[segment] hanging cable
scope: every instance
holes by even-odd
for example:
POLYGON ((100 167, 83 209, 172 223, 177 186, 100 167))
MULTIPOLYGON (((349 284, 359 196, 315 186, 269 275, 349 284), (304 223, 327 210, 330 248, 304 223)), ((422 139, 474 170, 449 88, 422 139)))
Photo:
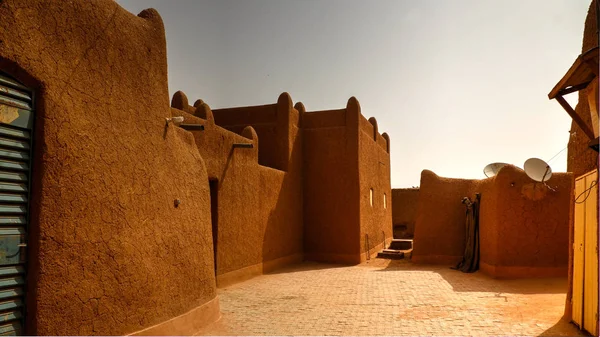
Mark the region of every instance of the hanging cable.
POLYGON ((595 181, 592 181, 589 187, 581 193, 579 194, 575 200, 575 203, 578 204, 584 203, 587 199, 591 193, 592 188, 597 185, 597 180, 593 180, 595 181), (576 200, 579 200, 580 197, 588 191, 590 192, 586 195, 585 199, 579 202, 576 200))
POLYGON ((561 150, 551 158, 546 162, 549 163, 560 154, 568 148, 568 146, 566 147, 561 150))

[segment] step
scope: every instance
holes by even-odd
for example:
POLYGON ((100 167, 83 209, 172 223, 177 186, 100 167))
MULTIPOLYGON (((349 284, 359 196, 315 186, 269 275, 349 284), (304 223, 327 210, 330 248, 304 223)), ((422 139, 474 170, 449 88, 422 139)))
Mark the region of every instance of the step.
POLYGON ((412 249, 402 250, 388 249, 384 249, 378 253, 377 258, 390 259, 404 259, 402 258, 410 259, 412 256, 412 249))
POLYGON ((413 248, 413 240, 411 239, 393 239, 391 243, 390 244, 389 249, 400 250, 408 250, 413 248))
POLYGON ((406 255, 410 256, 412 250, 402 250, 388 249, 384 249, 378 253, 377 258, 390 259, 403 259, 406 255))

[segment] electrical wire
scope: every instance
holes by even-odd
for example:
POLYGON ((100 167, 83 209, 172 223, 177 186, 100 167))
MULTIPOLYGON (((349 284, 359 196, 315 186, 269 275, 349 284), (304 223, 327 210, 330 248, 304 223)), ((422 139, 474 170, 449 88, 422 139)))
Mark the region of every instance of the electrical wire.
POLYGON ((593 180, 595 181, 592 181, 589 187, 578 195, 574 202, 577 204, 581 204, 585 202, 591 193, 592 188, 597 185, 598 181, 597 180, 593 180), (585 199, 579 202, 576 200, 579 200, 580 197, 588 191, 590 191, 589 192, 585 198, 585 199))
POLYGON ((568 148, 568 146, 566 147, 561 150, 551 158, 546 162, 549 163, 560 154, 568 148))

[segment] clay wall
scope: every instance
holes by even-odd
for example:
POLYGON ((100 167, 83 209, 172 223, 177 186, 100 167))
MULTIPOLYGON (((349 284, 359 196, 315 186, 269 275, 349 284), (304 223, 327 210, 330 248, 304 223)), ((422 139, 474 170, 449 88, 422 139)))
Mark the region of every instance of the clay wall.
POLYGON ((554 173, 548 184, 556 191, 549 190, 539 183, 534 185, 532 180, 520 169, 508 164, 494 177, 482 180, 449 179, 439 177, 432 172, 425 170, 422 174, 417 212, 413 256, 414 262, 454 264, 458 263, 463 256, 465 242, 465 206, 460 203, 462 197, 467 196, 473 199, 476 193, 481 193, 480 216, 480 268, 486 273, 496 277, 533 277, 566 275, 568 260, 568 228, 571 216, 570 207, 574 176, 570 173, 554 173))
MULTIPOLYGON (((590 140, 574 121, 571 124, 571 134, 568 145, 567 171, 572 172, 576 178, 598 167, 598 153, 587 146, 590 140)), ((593 48, 598 46, 599 37, 597 32, 596 9, 595 0, 593 0, 590 5, 586 19, 584 29, 583 39, 581 53, 585 52, 593 48)), ((579 99, 575 107, 575 111, 592 130, 592 125, 588 98, 589 90, 588 88, 578 91, 579 99)))
POLYGON ((424 170, 421 176, 419 195, 416 216, 412 258, 413 262, 456 264, 460 260, 464 252, 465 238, 465 208, 461 203, 462 198, 466 196, 473 198, 471 192, 473 185, 473 180, 442 178, 430 171, 424 170))
POLYGON ((289 138, 289 131, 288 126, 289 112, 286 107, 278 104, 271 104, 269 105, 219 109, 213 110, 214 122, 221 127, 239 134, 247 126, 252 126, 261 140, 261 146, 259 150, 259 164, 285 171, 288 167, 289 157, 289 149, 287 142, 289 138))
MULTIPOLYGON (((382 249, 386 248, 393 238, 392 223, 390 166, 390 157, 387 151, 387 143, 383 147, 376 141, 383 138, 378 132, 377 121, 372 117, 367 122, 372 128, 361 128, 359 135, 359 168, 360 190, 360 243, 361 261, 373 257, 382 249), (371 192, 372 194, 372 205, 371 202, 371 192)), ((361 120, 366 120, 361 114, 361 120)))
POLYGON ((368 120, 361 115, 359 102, 352 97, 348 102, 346 109, 311 112, 305 112, 301 103, 296 106, 301 113, 304 136, 304 202, 305 222, 304 241, 305 257, 310 260, 343 263, 359 263, 367 258, 367 254, 374 255, 384 246, 384 233, 387 243, 392 239, 391 214, 391 197, 389 155, 389 136, 378 134, 375 118, 368 120), (370 203, 370 188, 373 188, 373 207, 370 203), (384 209, 383 194, 385 193, 388 207, 384 209))
POLYGON ((359 263, 361 250, 360 245, 360 198, 358 154, 359 141, 358 140, 360 115, 360 106, 354 97, 348 100, 346 109, 322 112, 306 112, 301 103, 296 104, 296 108, 301 114, 302 118, 304 142, 303 152, 304 156, 304 250, 306 259, 326 262, 359 263), (344 124, 340 125, 342 111, 344 124))
MULTIPOLYGON (((571 215, 570 208, 574 185, 574 179, 572 173, 554 173, 547 184, 556 191, 546 189, 540 184, 534 185, 531 179, 519 168, 512 166, 507 166, 500 171, 493 184, 495 196, 495 208, 494 220, 496 224, 497 241, 496 256, 489 257, 482 255, 482 270, 489 269, 489 274, 501 277, 526 276, 567 276, 567 270, 569 250, 568 235, 571 215), (538 194, 533 194, 529 191, 536 187, 542 189, 538 194)), ((486 227, 487 217, 483 214, 481 227, 486 227)), ((482 209, 488 208, 482 199, 482 209)))
POLYGON ((419 192, 419 188, 406 188, 402 189, 392 189, 392 196, 391 200, 392 210, 392 221, 394 238, 401 239, 414 237, 415 225, 419 192))
MULTIPOLYGON (((285 264, 302 260, 303 224, 302 189, 302 140, 299 126, 299 112, 293 108, 291 99, 286 92, 280 96, 277 105, 288 115, 290 136, 284 143, 291 147, 288 172, 278 170, 260 165, 258 161, 261 148, 264 144, 251 125, 245 127, 238 135, 216 124, 215 118, 209 106, 203 103, 197 105, 195 109, 186 105, 187 99, 183 93, 179 92, 174 96, 172 104, 177 106, 178 114, 185 116, 185 123, 202 124, 206 130, 193 132, 197 146, 206 163, 209 179, 216 181, 218 208, 217 227, 212 227, 217 233, 217 283, 219 287, 238 282, 285 264), (234 143, 252 143, 254 148, 234 148, 234 143), (183 111, 195 112, 193 116, 183 111)), ((243 110, 253 112, 252 107, 243 110)))
MULTIPOLYGON (((217 318, 219 314, 213 270, 208 175, 203 161, 190 133, 172 126, 165 127, 165 118, 170 116, 167 82, 166 42, 162 20, 155 10, 145 10, 136 17, 109 0, 66 2, 57 7, 54 1, 31 1, 8 0, 0 2, 0 68, 37 91, 34 163, 32 191, 32 218, 29 238, 28 313, 25 333, 29 335, 122 335, 149 328, 173 318, 192 318, 190 328, 217 318), (174 199, 182 200, 178 208, 174 206, 174 199)), ((194 333, 173 328, 171 334, 194 333)))

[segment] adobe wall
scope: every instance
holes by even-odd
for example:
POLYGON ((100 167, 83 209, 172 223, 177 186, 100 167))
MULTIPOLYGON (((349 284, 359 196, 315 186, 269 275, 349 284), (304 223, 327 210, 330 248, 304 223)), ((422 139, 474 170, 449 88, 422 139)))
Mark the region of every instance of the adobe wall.
POLYGON ((480 216, 480 269, 491 276, 502 278, 555 276, 566 275, 568 260, 568 238, 573 177, 572 173, 554 173, 548 184, 556 191, 547 190, 541 184, 536 184, 538 192, 534 192, 534 183, 521 169, 507 165, 494 177, 482 180, 449 179, 439 177, 430 171, 423 171, 421 181, 414 241, 413 261, 425 263, 440 263, 453 265, 459 262, 463 255, 465 242, 465 206, 460 203, 462 197, 467 196, 473 199, 476 193, 481 193, 480 216))
POLYGON ((359 149, 360 213, 360 245, 361 261, 374 256, 382 249, 386 248, 393 238, 392 223, 390 165, 390 159, 388 143, 378 132, 377 121, 372 116, 368 121, 360 114, 362 123, 359 133, 359 149), (372 205, 370 200, 371 188, 373 192, 372 205))
MULTIPOLYGON (((598 153, 587 146, 590 140, 574 121, 571 122, 571 134, 568 145, 567 171, 572 172, 576 178, 596 168, 598 164, 598 153)), ((585 52, 598 45, 599 38, 597 33, 596 10, 595 0, 593 0, 590 5, 585 23, 581 53, 585 52)), ((591 118, 588 99, 588 88, 578 91, 579 98, 578 103, 575 108, 576 113, 580 116, 587 125, 592 129, 591 118)))
POLYGON ((287 143, 289 136, 287 125, 289 123, 287 107, 277 104, 272 104, 268 105, 220 109, 213 109, 214 123, 226 129, 240 134, 246 126, 252 126, 261 140, 262 145, 259 151, 259 164, 285 171, 288 169, 289 153, 287 143))
POLYGON ((165 117, 170 117, 165 36, 162 20, 155 10, 145 10, 136 17, 109 0, 64 2, 58 7, 54 1, 5 0, 0 3, 0 68, 37 90, 36 146, 34 164, 32 214, 29 242, 28 313, 26 335, 121 335, 143 330, 150 334, 160 331, 161 323, 174 318, 169 324, 188 319, 190 331, 172 329, 171 334, 193 333, 201 324, 218 318, 219 312, 213 272, 208 174, 191 134, 172 126, 165 127, 165 117), (181 199, 181 205, 175 209, 174 199, 181 199))
POLYGON ((457 179, 443 178, 428 170, 424 170, 421 175, 419 196, 416 215, 412 257, 413 262, 454 264, 460 261, 464 252, 465 238, 465 207, 461 203, 462 198, 466 196, 473 198, 471 194, 473 186, 473 181, 464 179, 457 179))
MULTIPOLYGON (((539 194, 533 195, 530 191, 533 187, 533 181, 520 169, 513 166, 508 166, 501 169, 494 182, 495 208, 494 220, 497 227, 497 243, 496 256, 487 257, 482 254, 482 269, 490 274, 498 277, 529 276, 567 276, 567 270, 569 250, 569 238, 570 208, 574 185, 573 173, 554 173, 547 184, 556 191, 543 189, 539 194)), ((483 214, 481 228, 486 225, 489 218, 483 214)), ((482 199, 482 209, 488 208, 482 199)), ((536 184, 537 188, 542 188, 541 184, 536 184)))
POLYGON ((360 233, 360 192, 359 180, 358 135, 360 116, 360 107, 358 101, 353 97, 348 100, 346 109, 317 112, 306 112, 302 103, 296 103, 296 108, 301 114, 303 134, 304 176, 304 250, 306 259, 318 261, 340 263, 360 263, 360 233))
POLYGON ((208 178, 218 180, 217 285, 221 287, 250 278, 281 265, 302 260, 303 242, 302 173, 302 140, 299 126, 299 112, 293 108, 290 96, 286 93, 280 95, 278 102, 279 110, 288 115, 289 125, 285 126, 290 137, 282 145, 288 144, 290 151, 288 172, 278 170, 260 165, 258 161, 259 153, 265 144, 251 126, 246 126, 239 135, 217 125, 211 108, 203 102, 194 108, 187 105, 187 98, 183 93, 179 92, 175 94, 172 102, 174 113, 185 117, 185 123, 203 124, 206 130, 193 132, 198 149, 205 160, 208 172, 208 178), (234 143, 252 143, 254 148, 233 148, 234 143), (184 113, 193 111, 194 115, 184 113))
POLYGON ((392 189, 392 196, 391 200, 392 208, 392 221, 394 238, 400 239, 407 238, 413 238, 414 236, 416 217, 419 194, 419 188, 403 188, 401 189, 392 189))

